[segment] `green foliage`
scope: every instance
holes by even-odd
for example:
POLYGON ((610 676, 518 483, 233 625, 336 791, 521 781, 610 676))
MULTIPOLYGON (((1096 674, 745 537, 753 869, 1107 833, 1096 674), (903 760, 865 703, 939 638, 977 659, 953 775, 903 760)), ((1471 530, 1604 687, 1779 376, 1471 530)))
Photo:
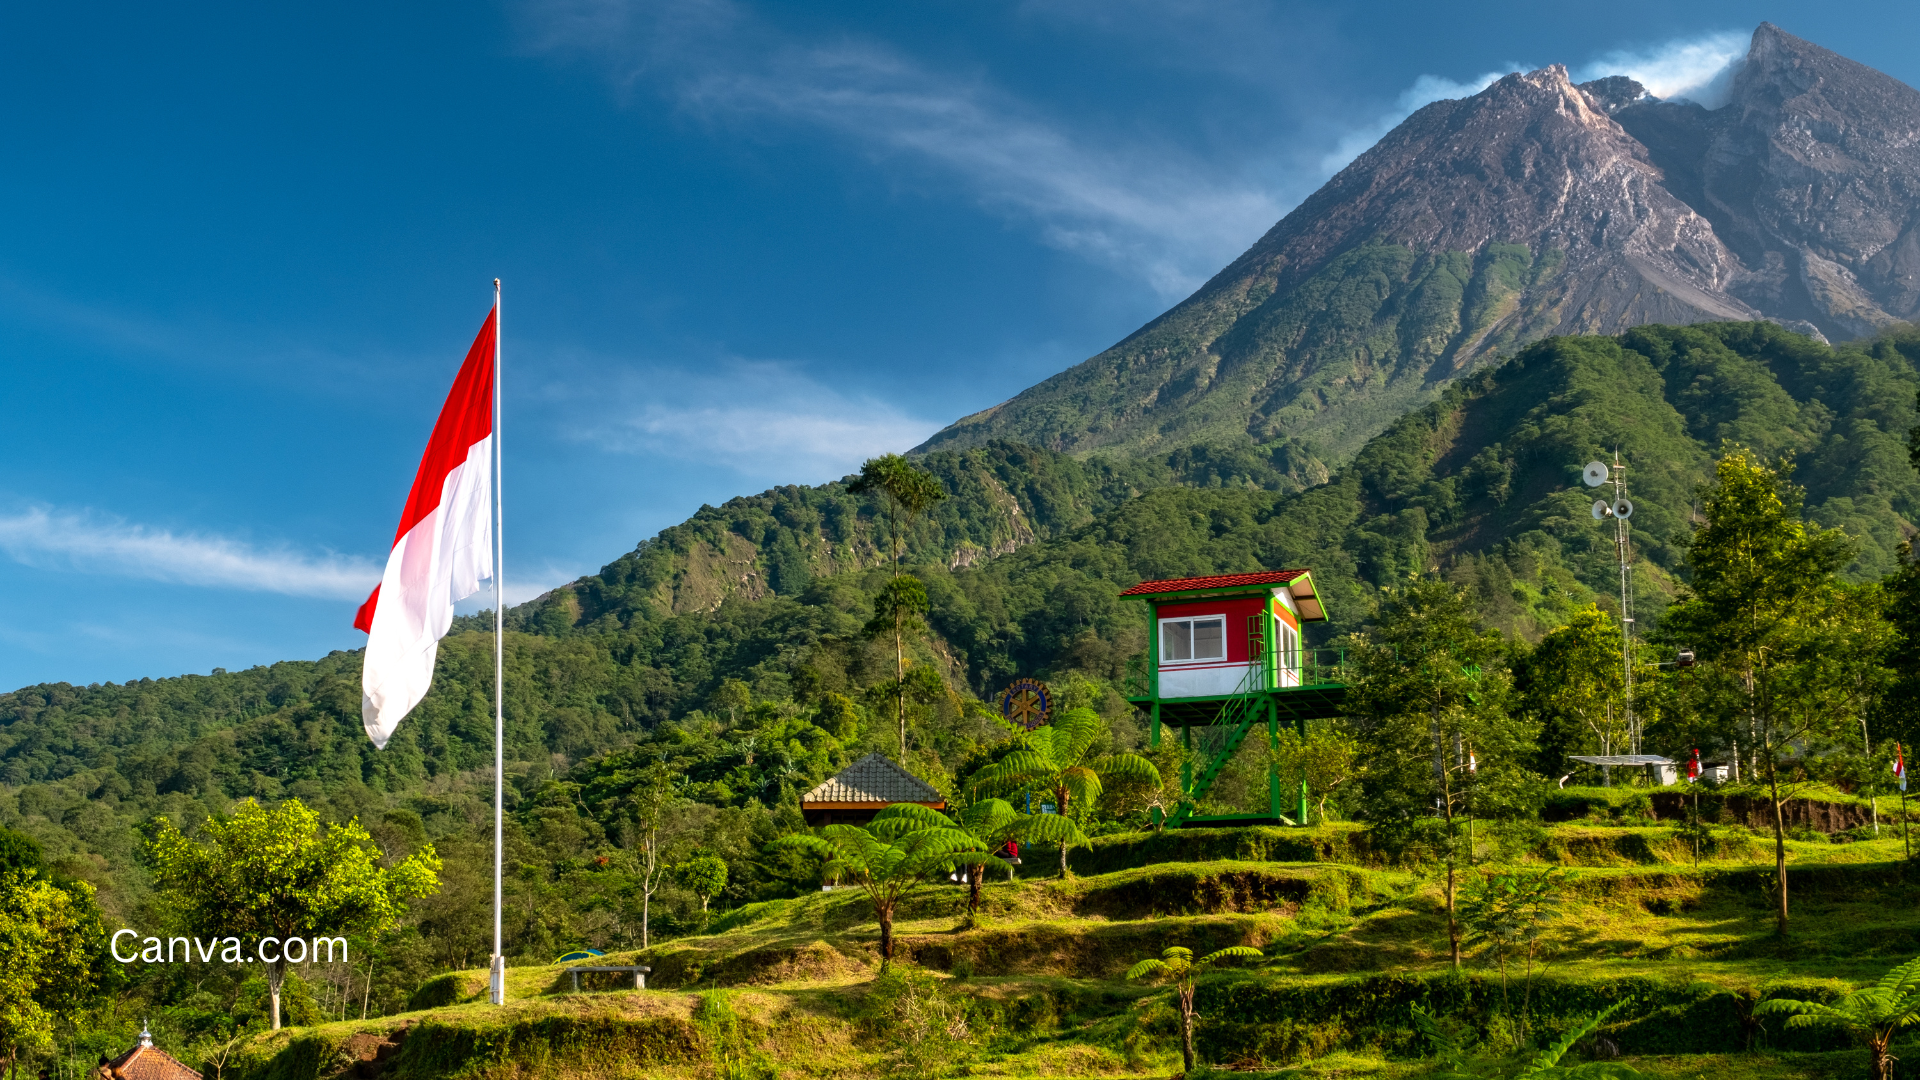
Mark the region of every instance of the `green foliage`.
POLYGON ((1851 992, 1831 1003, 1778 997, 1761 1003, 1754 1010, 1754 1016, 1784 1015, 1789 1027, 1828 1027, 1843 1031, 1869 1048, 1873 1080, 1890 1080, 1893 1060, 1888 1047, 1895 1034, 1920 1023, 1920 957, 1895 967, 1873 986, 1851 992))
POLYGON ((1557 869, 1519 869, 1483 872, 1468 885, 1461 900, 1460 919, 1467 931, 1464 945, 1484 945, 1493 956, 1501 974, 1503 1010, 1510 1011, 1507 995, 1509 962, 1517 955, 1524 963, 1524 992, 1515 1033, 1515 1047, 1524 1045, 1528 1031, 1535 962, 1550 930, 1561 914, 1570 875, 1557 869))
POLYGON ((1434 813, 1449 820, 1467 814, 1469 797, 1478 817, 1527 816, 1539 805, 1527 790, 1538 783, 1528 769, 1533 749, 1530 725, 1509 708, 1510 680, 1501 636, 1484 631, 1469 596, 1453 584, 1430 576, 1386 592, 1372 628, 1355 637, 1352 650, 1357 671, 1349 691, 1348 716, 1362 744, 1362 785, 1370 819, 1402 819, 1434 813))
POLYGON ((829 883, 847 880, 865 890, 879 928, 883 970, 893 958, 893 919, 900 903, 935 875, 959 866, 984 866, 1006 868, 1007 864, 987 852, 982 842, 943 819, 937 824, 906 816, 892 816, 863 827, 838 823, 825 826, 816 834, 791 834, 778 840, 775 846, 816 858, 822 878, 829 883))
POLYGON ((1180 946, 1172 946, 1165 949, 1161 957, 1144 959, 1130 967, 1124 977, 1128 980, 1147 978, 1174 987, 1181 1018, 1182 1047, 1186 1072, 1193 1072, 1196 1063, 1193 1032, 1195 979, 1200 972, 1217 963, 1234 958, 1262 958, 1260 949, 1244 946, 1232 946, 1212 952, 1196 960, 1191 949, 1180 946))
POLYGON ((679 882, 701 899, 703 913, 712 900, 725 889, 728 879, 728 868, 724 860, 710 853, 704 853, 677 864, 674 869, 674 875, 679 882))
POLYGON ((1537 646, 1516 659, 1516 680, 1521 706, 1539 726, 1541 772, 1557 770, 1571 753, 1614 754, 1627 752, 1629 745, 1623 696, 1624 676, 1619 622, 1611 615, 1591 604, 1575 612, 1566 624, 1547 633, 1537 646))
MULTIPOLYGON (((975 773, 969 785, 974 792, 1005 795, 1028 791, 1051 799, 1059 816, 1092 813, 1106 782, 1129 780, 1157 787, 1161 781, 1154 764, 1134 753, 1094 755, 1107 734, 1103 720, 1091 709, 1085 707, 1064 711, 1049 724, 1020 736, 1019 748, 975 773)), ((1058 837, 1061 876, 1067 875, 1067 853, 1072 843, 1083 842, 1060 830, 1058 837)))
POLYGON ((96 968, 103 952, 101 926, 91 904, 92 890, 82 883, 66 890, 24 869, 0 870, 0 1066, 12 1072, 21 1058, 51 1049, 56 1023, 71 1017, 91 997, 99 978, 96 968))
MULTIPOLYGON (((186 837, 165 817, 159 820, 147 847, 156 883, 182 926, 199 935, 237 936, 244 939, 363 935, 376 935, 397 924, 409 901, 437 892, 441 863, 431 845, 391 867, 384 867, 370 835, 355 821, 323 826, 318 816, 295 798, 269 809, 248 798, 228 816, 208 819, 199 826, 200 843, 186 837)), ((287 964, 284 958, 268 963, 273 1028, 280 1027, 280 991, 287 964)))
POLYGON ((954 1076, 966 1068, 975 1046, 966 1004, 941 988, 940 981, 925 973, 908 968, 894 967, 882 973, 871 986, 862 1005, 862 1017, 875 1040, 885 1047, 884 1060, 889 1075, 925 1080, 954 1076))

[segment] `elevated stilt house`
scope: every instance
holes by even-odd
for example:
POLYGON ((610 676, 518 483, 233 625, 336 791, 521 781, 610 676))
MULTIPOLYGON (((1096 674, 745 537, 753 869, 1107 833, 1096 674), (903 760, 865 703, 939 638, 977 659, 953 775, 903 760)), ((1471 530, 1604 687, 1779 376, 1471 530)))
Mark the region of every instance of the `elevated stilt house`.
POLYGON ((1119 595, 1144 601, 1148 623, 1149 653, 1128 666, 1127 699, 1149 716, 1150 745, 1158 747, 1167 727, 1177 728, 1182 745, 1195 752, 1182 771, 1183 800, 1166 821, 1171 825, 1268 822, 1305 824, 1309 797, 1303 777, 1283 777, 1269 767, 1266 811, 1202 816, 1195 811, 1251 734, 1263 728, 1269 747, 1276 747, 1281 723, 1291 724, 1304 735, 1309 721, 1337 716, 1346 698, 1342 655, 1337 651, 1304 647, 1304 624, 1327 621, 1309 569, 1287 570, 1142 582, 1119 595))

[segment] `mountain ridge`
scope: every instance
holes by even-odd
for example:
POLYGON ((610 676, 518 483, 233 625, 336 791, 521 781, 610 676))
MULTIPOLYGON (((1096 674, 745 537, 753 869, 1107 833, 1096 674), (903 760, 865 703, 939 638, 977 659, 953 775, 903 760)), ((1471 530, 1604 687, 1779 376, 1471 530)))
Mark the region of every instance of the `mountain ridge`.
POLYGON ((1315 192, 1198 291, 1107 350, 991 408, 960 419, 920 445, 922 451, 1006 438, 1079 455, 1163 453, 1179 445, 1251 443, 1337 466, 1395 417, 1432 399, 1442 385, 1538 339, 1557 334, 1612 334, 1640 324, 1765 319, 1833 341, 1869 335, 1920 314, 1920 158, 1920 92, 1763 22, 1722 109, 1653 100, 1638 83, 1619 75, 1575 86, 1562 65, 1505 76, 1470 98, 1432 103, 1418 110, 1315 192), (1792 203, 1798 187, 1814 192, 1820 205, 1792 203))

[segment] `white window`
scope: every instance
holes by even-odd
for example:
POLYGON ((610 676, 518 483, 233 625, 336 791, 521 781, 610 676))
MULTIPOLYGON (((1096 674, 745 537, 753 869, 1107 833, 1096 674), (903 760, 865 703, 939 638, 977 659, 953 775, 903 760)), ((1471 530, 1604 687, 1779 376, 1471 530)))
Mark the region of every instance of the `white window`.
POLYGON ((1278 631, 1277 665, 1282 671, 1291 672, 1297 671, 1300 665, 1299 638, 1298 631, 1283 621, 1276 620, 1278 631))
POLYGON ((1194 662, 1225 659, 1225 616, 1212 616, 1161 621, 1161 660, 1162 664, 1194 662))

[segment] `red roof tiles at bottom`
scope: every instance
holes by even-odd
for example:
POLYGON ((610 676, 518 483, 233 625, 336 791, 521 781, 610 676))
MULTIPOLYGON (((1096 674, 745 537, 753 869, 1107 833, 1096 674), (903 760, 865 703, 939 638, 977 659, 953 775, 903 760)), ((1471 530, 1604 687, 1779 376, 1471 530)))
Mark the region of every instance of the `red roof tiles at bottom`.
POLYGON ((137 1045, 119 1058, 101 1065, 93 1075, 111 1080, 201 1080, 201 1074, 151 1045, 137 1045))

